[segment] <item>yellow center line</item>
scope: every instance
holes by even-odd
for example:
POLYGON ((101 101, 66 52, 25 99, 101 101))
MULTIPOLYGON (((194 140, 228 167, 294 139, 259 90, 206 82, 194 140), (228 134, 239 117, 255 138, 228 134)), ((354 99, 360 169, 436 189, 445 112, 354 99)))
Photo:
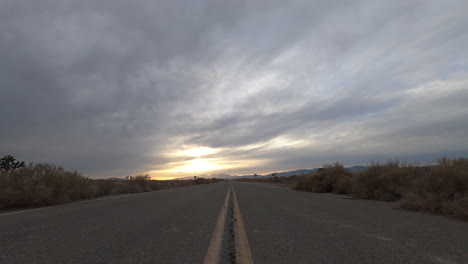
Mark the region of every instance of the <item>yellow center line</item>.
POLYGON ((233 186, 231 185, 233 195, 234 215, 234 232, 236 252, 236 264, 253 264, 253 262, 247 237, 245 230, 245 228, 241 214, 239 204, 238 205, 236 194, 233 186))
POLYGON ((205 257, 204 264, 216 264, 220 263, 222 247, 223 237, 227 212, 231 190, 231 188, 229 188, 226 196, 225 201, 219 215, 218 219, 207 253, 205 257))

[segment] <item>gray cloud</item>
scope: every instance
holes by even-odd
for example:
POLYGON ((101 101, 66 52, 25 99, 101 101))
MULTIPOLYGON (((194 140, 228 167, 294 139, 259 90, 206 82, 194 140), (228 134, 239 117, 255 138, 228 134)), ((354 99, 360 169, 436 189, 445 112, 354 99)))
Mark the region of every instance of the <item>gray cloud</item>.
POLYGON ((186 3, 175 1, 27 1, 0 0, 0 111, 2 118, 0 133, 0 153, 11 153, 25 160, 52 162, 96 176, 119 176, 161 168, 191 159, 169 155, 187 146, 211 147, 219 151, 206 157, 235 161, 263 160, 261 165, 225 169, 231 174, 318 166, 323 162, 342 160, 350 164, 399 156, 411 159, 431 159, 441 155, 465 155, 468 148, 467 130, 468 54, 464 51, 468 43, 468 19, 464 13, 468 6, 465 1, 309 1, 224 1, 202 0, 186 3))

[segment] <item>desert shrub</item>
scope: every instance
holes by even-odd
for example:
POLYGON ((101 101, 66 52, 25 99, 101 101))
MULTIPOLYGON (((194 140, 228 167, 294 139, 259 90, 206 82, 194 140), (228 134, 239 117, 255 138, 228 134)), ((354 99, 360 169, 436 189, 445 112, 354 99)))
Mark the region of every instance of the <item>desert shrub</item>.
POLYGON ((451 160, 445 158, 440 160, 436 165, 429 168, 428 173, 419 178, 404 195, 400 203, 400 207, 404 209, 426 211, 434 213, 454 215, 461 218, 468 219, 468 160, 463 158, 451 160))
POLYGON ((194 178, 194 183, 197 184, 206 184, 210 183, 211 180, 210 179, 202 178, 196 178, 195 180, 194 178))
POLYGON ((277 177, 279 176, 267 177, 263 177, 265 176, 258 177, 258 175, 254 177, 256 178, 244 178, 236 179, 236 181, 251 182, 266 183, 278 185, 291 187, 293 188, 297 188, 297 185, 299 181, 304 177, 302 176, 295 175, 289 176, 285 176, 277 177))
POLYGON ((407 192, 412 186, 414 182, 418 180, 417 176, 420 174, 420 168, 412 165, 404 166, 400 166, 399 162, 390 161, 386 164, 372 163, 369 167, 367 171, 356 173, 352 180, 352 193, 355 197, 367 199, 371 199, 387 201, 393 201, 398 200, 402 197, 403 193, 407 192))
POLYGON ((332 192, 338 194, 349 194, 351 191, 351 175, 343 175, 341 176, 336 178, 332 186, 332 192))
POLYGON ((4 172, 0 173, 0 207, 23 206, 35 206, 60 204, 76 200, 90 198, 94 196, 92 185, 92 180, 75 171, 66 171, 65 169, 49 164, 31 164, 18 170, 4 172))
POLYGON ((136 176, 130 176, 125 180, 94 180, 95 185, 97 190, 96 196, 109 195, 126 194, 144 192, 152 191, 160 189, 159 181, 151 180, 148 175, 138 175, 136 176))
POLYGON ((151 191, 168 188, 188 186, 196 184, 206 184, 220 181, 217 179, 207 179, 163 181, 152 180, 148 175, 129 176, 126 180, 113 180, 91 179, 75 171, 68 171, 60 167, 49 164, 29 164, 27 167, 4 170, 0 171, 0 208, 15 207, 55 205, 99 196, 135 193, 151 191))
POLYGON ((314 192, 327 192, 344 193, 348 193, 350 189, 350 181, 351 173, 343 167, 343 165, 338 162, 332 165, 324 165, 322 169, 304 176, 296 185, 296 189, 314 192))
POLYGON ((372 163, 366 171, 349 174, 338 162, 332 166, 325 166, 318 171, 305 176, 297 182, 296 189, 315 192, 351 193, 354 198, 370 199, 388 201, 398 201, 402 209, 425 211, 433 213, 451 215, 468 220, 468 159, 463 158, 451 159, 443 158, 434 165, 421 166, 420 164, 401 164, 397 161, 390 161, 384 164, 372 163))
POLYGON ((150 175, 137 175, 133 177, 133 178, 130 182, 131 184, 136 185, 138 186, 134 188, 139 188, 141 193, 141 191, 147 192, 148 191, 152 191, 152 185, 150 184, 151 180, 152 179, 148 176, 150 175))

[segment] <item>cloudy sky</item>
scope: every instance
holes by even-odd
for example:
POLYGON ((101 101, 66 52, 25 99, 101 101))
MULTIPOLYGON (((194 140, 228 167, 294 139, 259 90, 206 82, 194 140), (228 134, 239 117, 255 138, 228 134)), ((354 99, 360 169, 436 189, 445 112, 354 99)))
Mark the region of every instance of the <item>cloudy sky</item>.
POLYGON ((251 1, 195 0, 191 1, 155 0, 0 0, 0 155, 13 154, 21 160, 52 163, 83 172, 92 177, 119 177, 139 173, 149 173, 156 178, 179 177, 209 173, 250 174, 316 167, 329 162, 340 161, 347 165, 366 164, 370 161, 390 159, 432 161, 444 155, 454 157, 468 154, 468 4, 465 0, 379 1, 311 1, 256 0, 251 1))

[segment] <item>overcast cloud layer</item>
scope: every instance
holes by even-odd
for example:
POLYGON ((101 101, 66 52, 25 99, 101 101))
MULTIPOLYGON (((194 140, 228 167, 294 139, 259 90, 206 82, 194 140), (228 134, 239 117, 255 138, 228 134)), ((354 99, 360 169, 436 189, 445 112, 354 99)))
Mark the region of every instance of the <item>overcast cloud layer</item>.
POLYGON ((432 160, 444 155, 455 156, 468 154, 468 1, 458 1, 230 1, 208 0, 185 1, 115 0, 54 0, 0 0, 0 155, 10 153, 23 160, 41 162, 46 161, 82 171, 94 177, 121 176, 149 171, 158 177, 190 175, 189 167, 210 173, 260 173, 320 166, 323 162, 343 161, 346 165, 365 164, 371 160, 385 160, 389 158, 432 160), (202 166, 185 166, 197 158, 205 160, 202 166))

